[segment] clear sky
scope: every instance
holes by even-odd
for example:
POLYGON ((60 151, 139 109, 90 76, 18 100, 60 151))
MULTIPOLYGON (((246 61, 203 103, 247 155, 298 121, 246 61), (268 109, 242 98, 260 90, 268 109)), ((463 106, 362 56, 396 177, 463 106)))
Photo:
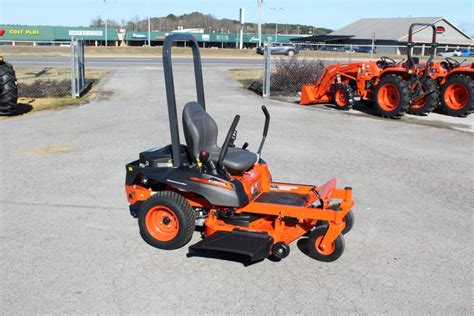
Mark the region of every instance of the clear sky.
MULTIPOLYGON (((11 24, 52 25, 67 25, 71 26, 88 25, 91 19, 97 16, 112 18, 118 21, 138 16, 144 18, 150 15, 160 17, 172 13, 176 15, 198 11, 211 14, 219 18, 229 18, 238 19, 240 6, 246 9, 246 21, 257 22, 257 0, 241 0, 237 1, 225 0, 112 0, 59 0, 0 0, 0 23, 11 24)), ((352 1, 346 0, 264 0, 263 15, 263 22, 297 23, 336 29, 363 17, 398 17, 443 16, 457 25, 470 30, 474 30, 474 16, 473 0, 356 0, 352 1)))

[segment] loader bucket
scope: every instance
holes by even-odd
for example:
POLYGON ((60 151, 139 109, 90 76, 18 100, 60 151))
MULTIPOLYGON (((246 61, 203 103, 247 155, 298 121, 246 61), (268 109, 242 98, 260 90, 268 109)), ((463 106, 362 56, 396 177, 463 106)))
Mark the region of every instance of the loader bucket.
POLYGON ((300 105, 305 105, 309 104, 316 103, 316 99, 314 94, 315 90, 315 85, 313 84, 303 84, 301 92, 300 105))

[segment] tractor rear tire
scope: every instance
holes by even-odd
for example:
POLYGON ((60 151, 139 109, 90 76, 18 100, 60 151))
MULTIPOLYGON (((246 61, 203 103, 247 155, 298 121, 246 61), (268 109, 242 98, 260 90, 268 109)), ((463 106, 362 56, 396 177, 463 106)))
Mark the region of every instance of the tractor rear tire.
POLYGON ((433 91, 432 93, 412 103, 408 109, 407 113, 415 115, 424 116, 428 115, 428 114, 438 107, 439 102, 440 92, 437 84, 432 78, 427 78, 421 82, 423 91, 433 91))
POLYGON ((138 222, 142 238, 149 244, 154 247, 167 250, 176 249, 184 246, 191 240, 195 227, 195 213, 193 209, 186 199, 175 192, 167 191, 155 193, 141 205, 138 217, 138 222))
POLYGON ((340 83, 341 84, 337 84, 334 88, 333 102, 336 106, 337 109, 341 110, 346 111, 351 109, 354 103, 354 91, 349 85, 340 83))
POLYGON ((462 74, 454 75, 448 79, 444 85, 442 85, 441 96, 441 104, 440 104, 442 112, 449 116, 466 117, 474 110, 474 80, 467 76, 462 74))
POLYGON ((16 80, 15 72, 11 64, 6 63, 2 62, 4 63, 0 63, 0 115, 7 115, 13 113, 17 103, 18 96, 18 92, 16 80))
POLYGON ((380 116, 387 118, 398 119, 402 117, 410 105, 410 90, 407 81, 401 77, 396 75, 388 75, 383 77, 375 89, 374 94, 374 104, 376 109, 380 116))

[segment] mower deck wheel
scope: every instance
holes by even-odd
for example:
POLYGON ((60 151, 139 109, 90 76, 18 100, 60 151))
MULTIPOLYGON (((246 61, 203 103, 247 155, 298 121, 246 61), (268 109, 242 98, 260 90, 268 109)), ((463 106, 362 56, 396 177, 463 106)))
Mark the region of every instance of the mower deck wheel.
POLYGON ((441 96, 441 103, 440 105, 443 112, 448 115, 453 116, 465 117, 471 113, 474 109, 474 80, 467 76, 462 74, 454 75, 448 79, 442 87, 441 96))
POLYGON ((319 261, 327 262, 331 262, 336 260, 343 254, 345 246, 343 235, 339 235, 333 243, 327 247, 325 249, 321 248, 320 244, 329 226, 318 226, 313 230, 309 236, 308 241, 308 246, 309 256, 319 261))
POLYGON ((408 109, 407 113, 415 115, 424 116, 428 115, 431 112, 438 106, 440 93, 437 83, 431 78, 427 78, 421 82, 422 87, 421 88, 423 92, 432 91, 432 93, 420 99, 413 102, 408 109))
POLYGON ((181 247, 189 242, 195 229, 195 213, 190 205, 185 198, 175 192, 167 191, 163 191, 153 195, 141 205, 138 220, 141 236, 147 243, 154 247, 162 249, 176 249, 181 247))
MULTIPOLYGON (((343 220, 344 221, 346 225, 342 232, 344 235, 350 232, 354 225, 354 222, 355 218, 353 213, 351 209, 346 215, 343 220)), ((318 222, 317 220, 315 227, 326 226, 328 225, 327 221, 325 221, 319 220, 318 222)))
POLYGON ((277 260, 280 260, 285 258, 289 255, 290 251, 289 245, 287 243, 283 242, 279 242, 275 244, 274 244, 272 248, 272 257, 277 260))
POLYGON ((395 75, 388 75, 383 77, 375 89, 374 96, 375 101, 374 104, 378 112, 382 117, 398 119, 402 117, 410 105, 410 91, 407 82, 402 77, 395 75))
POLYGON ((333 103, 335 104, 337 109, 346 111, 352 108, 354 101, 354 91, 349 85, 340 83, 335 86, 334 89, 333 103))

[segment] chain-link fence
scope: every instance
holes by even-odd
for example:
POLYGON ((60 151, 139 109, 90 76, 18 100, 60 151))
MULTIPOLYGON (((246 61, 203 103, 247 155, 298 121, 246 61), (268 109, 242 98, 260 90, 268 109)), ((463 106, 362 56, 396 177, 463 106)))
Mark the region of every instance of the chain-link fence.
POLYGON ((71 97, 71 77, 72 75, 71 68, 58 68, 46 67, 42 68, 34 67, 17 67, 17 79, 18 93, 19 97, 33 98, 64 97, 71 97))
POLYGON ((84 64, 84 55, 83 44, 79 41, 71 41, 71 55, 69 67, 16 67, 16 71, 18 91, 18 96, 26 98, 48 98, 73 97, 80 97, 84 90, 94 81, 91 79, 86 79, 86 74, 84 64))

